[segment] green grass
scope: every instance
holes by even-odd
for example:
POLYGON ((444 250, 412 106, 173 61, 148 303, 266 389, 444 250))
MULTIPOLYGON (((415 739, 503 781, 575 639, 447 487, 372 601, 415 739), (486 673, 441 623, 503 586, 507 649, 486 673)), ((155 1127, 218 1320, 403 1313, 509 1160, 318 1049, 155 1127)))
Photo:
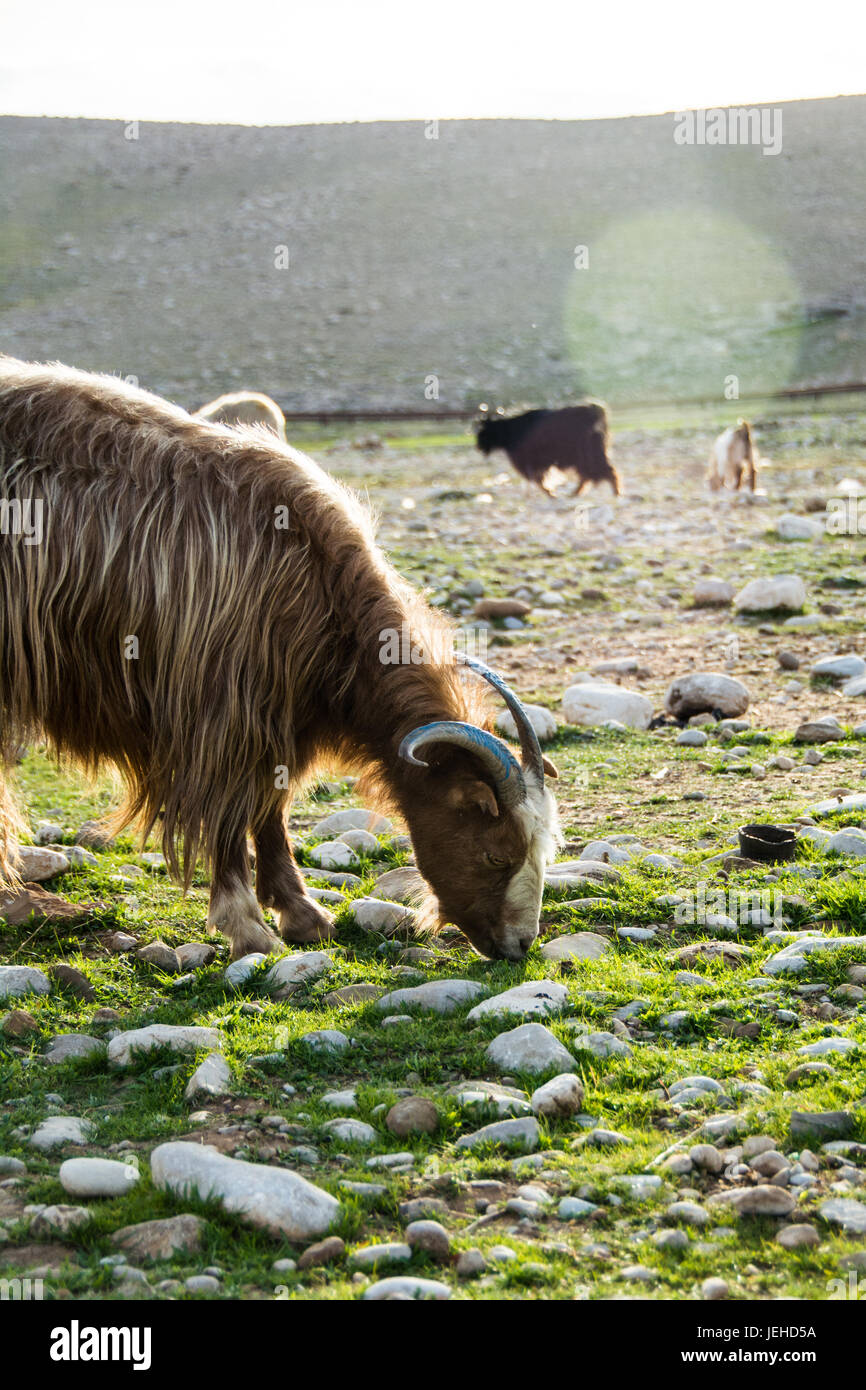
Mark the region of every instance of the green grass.
MULTIPOLYGON (((401 947, 357 930, 342 907, 332 972, 281 1003, 264 992, 260 972, 238 993, 225 987, 226 946, 218 940, 216 962, 182 983, 131 955, 111 954, 103 939, 113 929, 172 945, 206 939, 207 876, 200 868, 186 897, 159 871, 121 877, 140 849, 130 835, 96 856, 98 865, 64 874, 48 886, 68 900, 91 907, 75 925, 0 927, 2 962, 47 967, 61 959, 83 970, 97 995, 87 1003, 61 987, 20 1002, 36 1019, 37 1032, 17 1041, 0 1033, 0 1153, 25 1157, 27 1172, 0 1192, 0 1254, 7 1275, 34 1267, 58 1241, 31 1237, 24 1204, 62 1202, 58 1162, 76 1151, 37 1156, 19 1131, 56 1110, 87 1117, 98 1126, 90 1152, 136 1156, 142 1181, 122 1198, 89 1202, 91 1221, 63 1241, 69 1257, 45 1282, 48 1296, 126 1297, 101 1259, 115 1252, 110 1235, 121 1226, 186 1209, 206 1219, 204 1249, 148 1268, 151 1289, 216 1264, 224 1271, 219 1298, 355 1299, 363 1287, 347 1263, 276 1274, 273 1260, 298 1257, 299 1248, 249 1228, 211 1203, 171 1198, 150 1185, 148 1155, 156 1144, 176 1137, 211 1140, 238 1157, 290 1166, 342 1199, 338 1230, 348 1248, 403 1238, 399 1203, 417 1195, 445 1200, 453 1251, 509 1245, 517 1258, 467 1282, 416 1253, 408 1272, 446 1280, 461 1299, 601 1299, 636 1290, 620 1271, 636 1262, 652 1268, 652 1299, 695 1299, 710 1274, 728 1279, 731 1298, 823 1298, 843 1256, 859 1248, 815 1214, 837 1174, 825 1161, 818 1189, 803 1193, 793 1220, 814 1220, 822 1236, 817 1248, 789 1253, 773 1242, 779 1221, 739 1219, 718 1206, 682 1254, 658 1250, 651 1239, 668 1203, 692 1187, 702 1201, 717 1183, 701 1175, 666 1179, 662 1191, 639 1203, 617 1186, 617 1177, 646 1170, 676 1140, 694 1133, 708 1113, 737 1114, 740 1135, 768 1133, 787 1151, 791 1110, 851 1110, 856 1138, 866 1143, 866 1011, 835 992, 866 952, 856 947, 810 957, 805 973, 752 984, 775 949, 757 926, 741 925, 736 939, 754 953, 735 969, 711 960, 689 966, 705 983, 679 986, 673 951, 714 934, 657 900, 674 891, 800 895, 790 921, 850 936, 866 935, 866 880, 848 861, 800 843, 795 862, 772 871, 724 871, 711 857, 736 846, 737 826, 755 819, 788 822, 835 789, 863 790, 864 740, 851 734, 864 706, 807 681, 813 656, 859 640, 860 593, 836 583, 858 575, 865 544, 859 536, 791 547, 768 535, 772 518, 845 473, 864 472, 866 419, 853 411, 833 417, 788 410, 764 427, 762 446, 776 462, 765 478, 774 506, 710 511, 689 461, 702 456, 690 420, 627 436, 621 446, 630 493, 616 514, 628 542, 592 552, 571 548, 570 508, 563 502, 535 512, 520 484, 497 482, 498 465, 469 455, 455 438, 403 433, 385 459, 342 447, 325 462, 368 495, 382 515, 380 531, 393 560, 413 581, 444 593, 447 607, 463 622, 454 595, 475 576, 491 595, 564 581, 558 617, 535 605, 524 629, 493 634, 490 657, 525 697, 555 710, 573 672, 619 651, 636 652, 647 674, 624 678, 660 703, 670 676, 696 662, 719 668, 730 633, 738 638, 733 671, 753 690, 752 727, 726 744, 713 728, 705 748, 679 747, 672 727, 644 733, 562 728, 547 750, 561 771, 556 788, 569 857, 591 838, 635 832, 650 850, 674 853, 682 867, 661 871, 629 864, 613 884, 544 892, 541 937, 594 930, 611 942, 602 958, 565 969, 545 961, 537 945, 521 965, 481 960, 453 934, 426 942, 435 957, 405 972, 401 947), (455 1140, 495 1115, 461 1110, 451 1089, 465 1079, 496 1079, 484 1051, 503 1023, 409 1013, 409 1021, 386 1029, 372 1004, 333 1007, 325 998, 339 986, 362 981, 385 989, 447 977, 473 978, 495 993, 526 979, 558 979, 568 987, 568 1008, 548 1026, 574 1054, 592 1121, 629 1137, 628 1146, 587 1148, 582 1125, 565 1118, 542 1124, 540 1170, 509 1152, 456 1150, 455 1140), (97 1057, 50 1069, 37 1060, 49 1038, 70 1031, 107 1035, 94 1014, 115 1008, 122 1030, 158 1021, 219 1026, 234 1080, 230 1098, 196 1104, 210 1114, 193 1124, 183 1093, 195 1059, 153 1053, 119 1074, 97 1057), (691 582, 704 563, 733 580, 797 567, 807 584, 809 611, 828 598, 841 606, 815 633, 786 628, 780 614, 741 622, 732 613, 691 612, 691 582), (471 1180, 501 1180, 509 1198, 523 1182, 542 1181, 552 1199, 534 1227, 509 1214, 479 1226, 471 1180), (698 530, 673 546, 642 530, 667 497, 724 526, 732 516, 748 549, 732 550, 698 530), (611 1032, 615 1011, 636 999, 644 1002, 631 1057, 595 1058, 569 1025, 611 1032), (387 1132, 383 1118, 402 1087, 431 1097, 440 1119, 436 1135, 401 1140, 387 1132), (324 1092, 357 1086, 357 1115, 377 1132, 370 1150, 329 1138, 324 1092), (836 711, 845 731, 812 767, 792 735, 800 719, 836 711), (856 1051, 826 1058, 833 1070, 787 1085, 804 1045, 830 1034, 855 1039, 856 1051), (717 1078, 728 1094, 676 1110, 665 1091, 677 1079, 698 1073, 717 1078), (772 699, 790 673, 776 673, 775 653, 796 646, 804 692, 786 706, 772 699), (352 1040, 341 1056, 315 1055, 301 1040, 305 1032, 338 1028, 352 1040), (768 769, 766 778, 725 770, 722 752, 737 744, 768 769), (416 1160, 409 1174, 367 1169, 368 1156, 408 1149, 416 1160), (558 1201, 579 1194, 599 1204, 591 1221, 559 1222, 558 1201), (658 934, 645 944, 619 938, 617 928, 652 925, 658 934), (344 1180, 379 1183, 383 1195, 358 1197, 340 1186, 344 1180), (678 1009, 688 1014, 682 1031, 668 1032, 661 1020, 678 1009), (779 752, 795 758, 793 772, 768 768, 779 752), (310 1165, 288 1152, 296 1144, 317 1151, 310 1165), (276 1114, 292 1128, 283 1136, 262 1122, 276 1114), (735 1036, 737 1025, 758 1022, 758 1036, 735 1036), (731 1088, 752 1080, 767 1090, 737 1094, 731 1088), (604 600, 582 601, 586 586, 604 589, 604 600), (471 496, 437 500, 451 488, 471 496), (485 511, 472 497, 492 493, 485 511)), ((118 800, 112 780, 90 783, 33 746, 15 774, 30 825, 56 819, 69 842, 80 823, 106 813, 118 800)), ((293 817, 298 859, 308 865, 319 817, 357 802, 349 783, 335 783, 298 802, 293 817)), ((378 855, 361 859, 359 894, 375 892, 375 874, 408 860, 392 838, 382 838, 378 855)), ((843 811, 825 819, 829 828, 866 819, 843 811)), ((513 1079, 529 1095, 542 1078, 520 1075, 513 1079)))

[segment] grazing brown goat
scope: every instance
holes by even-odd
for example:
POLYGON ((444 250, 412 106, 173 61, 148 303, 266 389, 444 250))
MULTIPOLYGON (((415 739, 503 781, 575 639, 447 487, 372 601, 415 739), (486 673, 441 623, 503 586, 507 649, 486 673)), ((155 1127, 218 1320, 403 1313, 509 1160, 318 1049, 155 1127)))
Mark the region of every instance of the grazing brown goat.
POLYGON ((715 491, 727 486, 733 490, 739 490, 745 477, 752 492, 756 489, 757 469, 750 426, 748 422, 739 419, 737 427, 732 427, 723 432, 715 441, 710 456, 707 480, 711 489, 715 491))
POLYGON ((286 440, 286 422, 282 411, 275 401, 265 394, 249 392, 238 392, 221 396, 196 411, 194 417, 215 423, 256 425, 261 424, 269 428, 282 440, 286 440))
MULTIPOLYGON (((117 823, 138 819, 145 834, 162 818, 163 846, 170 870, 188 886, 199 851, 213 870, 208 923, 230 937, 234 956, 279 946, 258 904, 276 909, 284 940, 306 942, 330 936, 333 918, 307 895, 287 838, 285 817, 291 793, 323 763, 341 762, 359 770, 407 819, 421 873, 435 893, 440 920, 456 923, 483 954, 517 959, 537 934, 544 868, 557 840, 556 812, 537 739, 519 701, 483 667, 480 672, 501 691, 517 721, 523 760, 479 724, 478 682, 465 683, 453 657, 450 629, 389 566, 374 542, 368 516, 354 497, 308 458, 253 429, 209 424, 116 379, 0 357, 0 493, 9 515, 40 514, 41 535, 0 535, 0 746, 11 749, 32 729, 93 770, 106 761, 120 769, 129 795, 117 823), (408 634, 410 660, 388 664, 395 634, 408 634), (256 902, 246 844, 249 830, 256 847, 256 902)), ((9 793, 0 776, 0 882, 14 882, 16 817, 9 793)))
POLYGON ((506 453, 516 470, 529 481, 535 483, 550 496, 555 495, 546 477, 552 469, 575 472, 579 481, 572 496, 578 496, 589 483, 609 482, 615 495, 621 495, 620 477, 610 461, 608 423, 605 407, 596 401, 556 410, 537 409, 507 418, 500 410, 491 416, 484 405, 476 424, 476 446, 486 455, 499 448, 506 453))

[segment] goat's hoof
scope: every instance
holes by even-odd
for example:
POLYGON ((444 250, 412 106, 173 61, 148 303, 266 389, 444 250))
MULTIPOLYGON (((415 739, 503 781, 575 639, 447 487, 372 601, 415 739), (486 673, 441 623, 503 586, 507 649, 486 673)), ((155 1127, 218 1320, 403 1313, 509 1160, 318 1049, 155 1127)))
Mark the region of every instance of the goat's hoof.
POLYGON ((231 959, 236 960, 252 953, 261 953, 265 954, 282 951, 282 943, 279 937, 267 927, 253 919, 235 926, 231 934, 231 959))
POLYGON ((335 933, 335 920, 333 914, 320 906, 312 899, 301 898, 289 908, 282 910, 279 915, 279 932, 284 941, 302 944, 331 939, 335 933))

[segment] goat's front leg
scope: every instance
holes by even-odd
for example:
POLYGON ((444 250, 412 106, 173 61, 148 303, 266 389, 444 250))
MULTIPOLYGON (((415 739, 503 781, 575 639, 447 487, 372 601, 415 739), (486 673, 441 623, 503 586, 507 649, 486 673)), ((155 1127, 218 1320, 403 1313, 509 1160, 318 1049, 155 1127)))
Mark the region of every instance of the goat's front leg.
POLYGON ((249 860, 245 842, 240 836, 233 836, 215 852, 208 916, 208 927, 213 932, 219 930, 230 939, 232 960, 254 952, 267 953, 281 949, 281 942, 265 923, 263 915, 253 892, 249 860))
POLYGON ((6 779, 6 770, 4 762, 0 760, 0 887, 18 887, 20 882, 15 865, 17 859, 18 837, 22 828, 22 821, 15 803, 10 786, 6 779))
POLYGON ((279 932, 284 941, 306 943, 329 939, 334 933, 334 916, 307 895, 305 883, 294 860, 285 827, 280 816, 275 814, 269 818, 259 832, 254 833, 257 860, 256 893, 263 906, 274 908, 279 913, 279 932))

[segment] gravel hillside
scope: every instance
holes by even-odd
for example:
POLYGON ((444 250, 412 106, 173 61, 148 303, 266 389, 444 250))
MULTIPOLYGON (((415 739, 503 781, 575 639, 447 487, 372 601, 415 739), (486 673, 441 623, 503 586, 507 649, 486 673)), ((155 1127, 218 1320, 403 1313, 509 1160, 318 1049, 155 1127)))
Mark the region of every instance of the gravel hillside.
POLYGON ((863 379, 866 374, 866 266, 851 171, 859 165, 866 97, 785 105, 782 151, 768 156, 758 147, 683 147, 675 144, 673 116, 585 122, 446 122, 435 133, 424 123, 256 128, 10 118, 0 119, 0 340, 5 351, 127 374, 189 406, 229 388, 256 386, 292 409, 420 406, 472 407, 480 398, 557 402, 586 390, 619 402, 723 397, 725 376, 736 374, 742 396, 782 387, 863 379), (575 268, 577 246, 588 248, 589 267, 575 268), (288 268, 276 268, 277 247, 287 247, 288 268))

